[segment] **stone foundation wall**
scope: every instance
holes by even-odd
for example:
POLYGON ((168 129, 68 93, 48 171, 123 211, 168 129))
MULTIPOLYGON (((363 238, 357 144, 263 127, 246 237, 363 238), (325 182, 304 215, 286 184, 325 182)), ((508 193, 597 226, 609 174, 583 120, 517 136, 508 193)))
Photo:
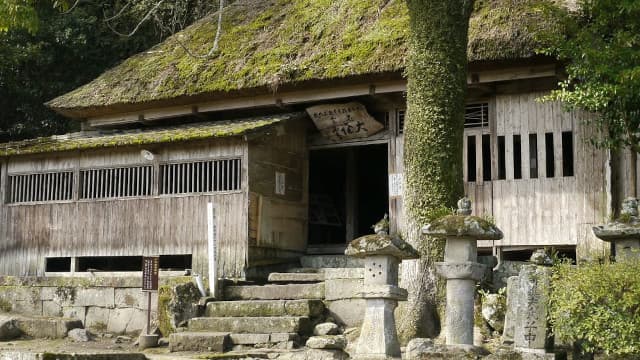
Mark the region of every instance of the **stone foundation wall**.
POLYGON ((325 305, 329 312, 329 316, 333 317, 337 322, 348 327, 359 327, 362 323, 366 306, 365 300, 357 293, 363 292, 364 276, 364 268, 326 268, 324 272, 325 276, 325 305))
MULTIPOLYGON (((27 277, 23 278, 11 277, 0 277, 0 311, 35 316, 75 318, 82 321, 85 327, 96 331, 117 334, 138 334, 146 325, 147 293, 141 291, 141 279, 137 277, 51 277, 45 278, 27 277)), ((160 285, 178 284, 193 281, 190 277, 160 278, 160 285)), ((158 303, 157 292, 152 292, 152 322, 156 323, 158 303)))

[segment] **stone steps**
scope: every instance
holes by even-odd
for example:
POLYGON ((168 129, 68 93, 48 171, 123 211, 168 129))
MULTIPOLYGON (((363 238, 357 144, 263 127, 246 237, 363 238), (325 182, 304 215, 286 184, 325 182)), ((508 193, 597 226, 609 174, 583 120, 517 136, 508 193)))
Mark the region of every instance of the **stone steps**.
POLYGON ((310 284, 295 284, 277 285, 273 284, 258 286, 229 286, 224 289, 224 298, 230 300, 282 300, 305 299, 324 299, 324 283, 312 283, 310 284))
POLYGON ((352 257, 348 257, 344 255, 313 255, 309 256, 303 256, 300 260, 302 267, 311 268, 359 268, 364 267, 364 261, 361 259, 352 257))
POLYGON ((324 281, 324 274, 316 272, 314 273, 307 273, 301 272, 291 273, 288 272, 284 273, 270 273, 268 277, 268 282, 291 283, 302 283, 319 282, 324 281))
POLYGON ((221 332, 178 332, 170 335, 169 342, 169 349, 171 352, 180 351, 198 351, 223 352, 231 348, 231 339, 229 333, 221 332))
POLYGON ((281 317, 202 317, 189 319, 188 328, 190 332, 209 331, 214 329, 219 332, 238 333, 260 333, 264 334, 269 333, 297 333, 303 335, 311 333, 311 320, 307 317, 279 316, 281 317))
POLYGON ((262 317, 281 316, 297 316, 316 317, 323 314, 324 306, 321 300, 251 300, 229 301, 221 301, 209 302, 206 307, 205 317, 247 317, 258 316, 262 317))

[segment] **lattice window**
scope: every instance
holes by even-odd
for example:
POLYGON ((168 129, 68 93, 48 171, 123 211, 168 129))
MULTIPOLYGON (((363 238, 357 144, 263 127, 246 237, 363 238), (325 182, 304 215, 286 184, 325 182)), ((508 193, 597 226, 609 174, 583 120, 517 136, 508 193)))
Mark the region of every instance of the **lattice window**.
POLYGON ((465 109, 464 128, 487 127, 489 124, 489 110, 488 103, 478 103, 476 104, 470 104, 466 105, 465 109))
POLYGON ((399 110, 397 113, 397 128, 398 134, 403 134, 404 130, 405 114, 405 110, 399 110))
POLYGON ((241 159, 236 158, 234 159, 228 159, 162 164, 160 167, 160 194, 179 194, 194 193, 217 192, 241 190, 241 159))
POLYGON ((52 201, 73 200, 73 171, 62 171, 60 172, 34 173, 8 176, 8 203, 22 203, 52 201))
POLYGON ((80 171, 80 199, 98 199, 128 197, 148 196, 153 194, 153 166, 149 165, 139 166, 93 169, 85 169, 80 171))

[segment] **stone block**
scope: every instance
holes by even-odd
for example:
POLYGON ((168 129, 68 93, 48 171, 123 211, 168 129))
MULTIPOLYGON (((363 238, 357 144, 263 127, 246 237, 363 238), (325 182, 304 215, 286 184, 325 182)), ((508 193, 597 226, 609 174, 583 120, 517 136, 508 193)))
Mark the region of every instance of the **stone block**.
POLYGON ((336 300, 358 298, 360 297, 359 293, 362 291, 364 283, 364 279, 336 279, 332 280, 326 280, 325 283, 326 287, 325 292, 325 300, 331 301, 336 300))
MULTIPOLYGON (((117 334, 131 334, 140 332, 146 325, 146 311, 133 308, 119 308, 115 309, 111 309, 109 313, 109 319, 107 325, 107 332, 117 334)), ((155 313, 152 313, 152 319, 155 319, 155 313)))
POLYGON ((189 320, 188 329, 194 331, 213 331, 211 330, 233 333, 309 333, 311 329, 309 319, 305 317, 286 317, 208 317, 194 318, 189 320))
POLYGON ((339 323, 349 327, 360 327, 364 318, 366 303, 364 299, 345 299, 341 300, 327 301, 327 306, 330 315, 336 319, 339 323))
POLYGON ((313 349, 344 349, 347 344, 346 338, 342 335, 326 335, 322 336, 313 336, 308 339, 306 343, 306 346, 313 349))
POLYGON ((411 340, 407 346, 405 356, 406 360, 464 360, 484 358, 488 353, 485 349, 471 345, 448 345, 434 344, 431 339, 425 339, 417 338, 411 340))
POLYGON ((107 308, 95 307, 88 307, 86 312, 85 321, 85 327, 101 332, 106 332, 109 320, 110 312, 111 310, 107 308))
POLYGON ((42 301, 38 300, 16 300, 12 302, 12 312, 20 314, 36 316, 41 316, 43 313, 42 301))
POLYGON ((324 274, 320 273, 270 273, 268 277, 268 281, 273 282, 285 282, 289 283, 302 282, 318 282, 324 280, 324 274))
POLYGON ((62 316, 66 318, 70 318, 77 319, 84 323, 86 319, 86 308, 82 306, 72 306, 70 307, 63 307, 62 310, 62 316))
POLYGON ((253 299, 264 300, 295 299, 323 299, 325 296, 325 288, 324 283, 317 283, 313 284, 298 284, 276 285, 252 286, 229 286, 225 288, 225 299, 232 300, 249 300, 253 299))
POLYGON ((42 315, 44 316, 55 317, 59 317, 63 316, 63 310, 62 306, 58 303, 54 301, 48 300, 43 300, 42 303, 43 311, 42 315))
POLYGON ((169 344, 169 351, 173 352, 178 351, 195 351, 222 352, 229 348, 230 342, 229 333, 217 332, 182 332, 180 333, 174 333, 170 335, 169 344))
POLYGON ((80 288, 76 290, 74 305, 78 306, 88 306, 111 307, 115 306, 115 288, 105 288, 80 288))
MULTIPOLYGON (((148 292, 143 292, 138 288, 116 288, 114 291, 114 295, 115 299, 114 301, 115 307, 122 308, 129 307, 146 310, 148 305, 148 292)), ((157 292, 152 292, 151 301, 153 307, 157 302, 157 292)))
POLYGON ((211 302, 207 304, 206 312, 206 316, 213 317, 232 317, 255 316, 306 316, 313 317, 320 316, 324 310, 324 306, 321 300, 259 300, 241 301, 225 301, 211 302))
POLYGON ((325 280, 346 279, 364 279, 364 268, 328 268, 324 270, 325 280))
POLYGON ((341 350, 317 349, 302 349, 304 350, 281 353, 278 357, 278 360, 341 360, 345 360, 349 359, 348 354, 341 350))
POLYGON ((314 268, 360 268, 364 267, 364 262, 362 259, 350 257, 342 255, 314 255, 310 256, 305 256, 301 257, 300 262, 303 267, 314 268))
POLYGON ((20 317, 17 320, 17 327, 26 335, 35 338, 44 338, 57 339, 66 337, 69 331, 76 328, 82 328, 82 322, 76 319, 58 318, 42 318, 20 317))
POLYGON ((296 333, 273 333, 271 334, 270 335, 270 341, 273 342, 281 342, 294 341, 298 341, 300 336, 296 333))
POLYGON ((313 334, 314 335, 318 336, 329 335, 337 335, 339 332, 339 327, 335 323, 327 322, 326 323, 322 323, 318 324, 314 327, 313 334))
POLYGON ((514 336, 518 309, 517 310, 519 294, 519 288, 518 284, 519 280, 518 276, 512 276, 507 279, 506 310, 504 321, 504 327, 502 337, 502 342, 505 344, 512 344, 514 340, 514 336))
POLYGON ((270 334, 242 333, 234 333, 230 335, 231 343, 234 345, 250 345, 266 343, 270 343, 270 334))

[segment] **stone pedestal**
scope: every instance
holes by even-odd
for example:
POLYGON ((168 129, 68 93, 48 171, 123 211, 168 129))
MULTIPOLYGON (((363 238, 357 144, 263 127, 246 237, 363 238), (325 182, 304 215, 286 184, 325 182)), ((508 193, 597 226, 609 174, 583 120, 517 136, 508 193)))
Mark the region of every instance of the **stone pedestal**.
POLYGON ((485 266, 481 264, 472 262, 452 262, 437 263, 436 268, 439 275, 447 279, 446 309, 445 328, 445 336, 447 345, 473 345, 474 311, 474 299, 476 287, 476 283, 482 278, 485 270, 485 266))
POLYGON ((635 198, 628 198, 623 201, 621 213, 620 217, 615 221, 608 224, 594 227, 593 230, 595 236, 602 240, 612 243, 614 248, 616 261, 620 261, 640 259, 640 220, 638 216, 638 200, 635 198))
POLYGON ((471 203, 467 198, 459 200, 457 214, 443 217, 424 227, 423 233, 433 236, 440 236, 446 239, 444 262, 436 263, 436 269, 439 275, 447 280, 445 335, 447 345, 473 345, 475 284, 484 276, 485 266, 477 262, 477 240, 498 240, 502 238, 502 232, 492 224, 482 218, 471 216, 471 203))
POLYGON ((550 283, 550 269, 539 265, 525 265, 521 270, 518 281, 520 298, 518 306, 518 311, 516 315, 517 320, 514 333, 514 346, 517 351, 524 352, 530 352, 543 354, 550 350, 551 345, 547 323, 547 312, 548 294, 550 283))
POLYGON ((379 359, 400 358, 401 354, 399 341, 397 337, 394 311, 399 300, 407 300, 407 291, 398 287, 398 264, 403 259, 417 258, 417 253, 408 244, 397 238, 384 234, 363 236, 351 242, 344 254, 365 259, 363 291, 359 294, 366 300, 366 308, 363 323, 353 359, 379 359))

